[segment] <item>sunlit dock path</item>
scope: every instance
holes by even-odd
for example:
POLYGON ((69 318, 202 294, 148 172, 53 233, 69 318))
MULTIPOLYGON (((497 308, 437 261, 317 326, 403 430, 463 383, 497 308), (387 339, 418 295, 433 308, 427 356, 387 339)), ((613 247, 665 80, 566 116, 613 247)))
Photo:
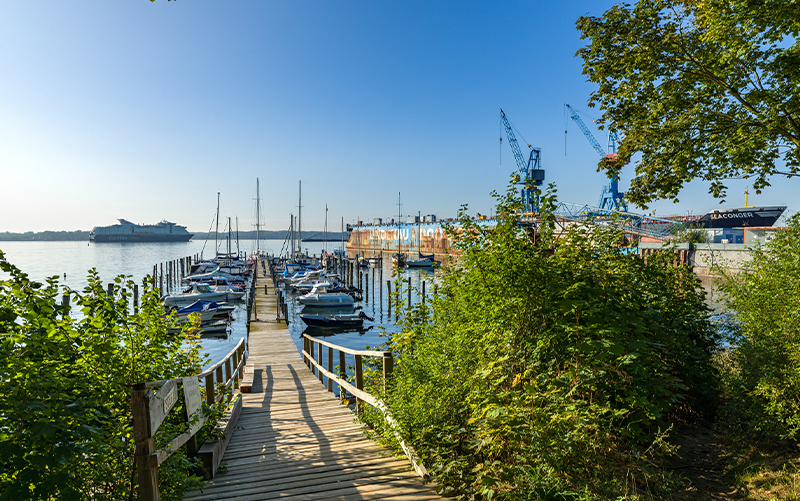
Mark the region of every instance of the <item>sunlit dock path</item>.
POLYGON ((288 499, 396 500, 439 499, 432 485, 423 483, 406 458, 399 458, 366 437, 353 412, 326 388, 304 363, 285 323, 276 321, 277 299, 271 277, 264 275, 260 263, 254 285, 256 293, 249 337, 249 356, 242 386, 243 405, 239 421, 223 457, 224 470, 208 483, 203 491, 189 491, 184 498, 191 501, 224 499, 247 500, 288 499))

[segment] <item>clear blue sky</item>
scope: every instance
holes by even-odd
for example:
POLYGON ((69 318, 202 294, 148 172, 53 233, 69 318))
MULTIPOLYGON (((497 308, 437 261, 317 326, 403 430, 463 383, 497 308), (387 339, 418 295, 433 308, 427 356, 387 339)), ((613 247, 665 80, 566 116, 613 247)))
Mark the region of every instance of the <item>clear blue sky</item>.
MULTIPOLYGON (((569 124, 567 157, 564 144, 564 103, 598 117, 586 104, 594 85, 586 82, 576 52, 583 44, 573 24, 582 13, 600 15, 612 2, 277 1, 145 0, 107 1, 95 0, 47 1, 5 2, 0 10, 0 170, 3 188, 0 200, 0 231, 76 230, 115 223, 116 217, 149 224, 165 218, 204 232, 213 219, 219 190, 222 216, 238 217, 241 230, 252 225, 256 177, 260 177, 266 229, 286 229, 291 211, 297 213, 298 181, 302 180, 304 229, 322 229, 327 202, 330 226, 397 214, 397 193, 402 192, 403 213, 454 216, 463 203, 473 212, 490 213, 492 206, 491 190, 503 191, 515 166, 506 138, 500 146, 500 107, 525 139, 541 149, 548 182, 556 182, 560 200, 596 204, 605 176, 595 171, 597 156, 573 122, 569 124)), ((654 203, 657 213, 704 212, 719 205, 697 181, 682 192, 681 203, 654 203)), ((787 203, 796 211, 798 181, 776 180, 775 186, 750 201, 764 204, 787 203)), ((741 206, 746 183, 733 181, 726 206, 741 206)), ((620 180, 623 190, 633 173, 631 164, 620 180)))

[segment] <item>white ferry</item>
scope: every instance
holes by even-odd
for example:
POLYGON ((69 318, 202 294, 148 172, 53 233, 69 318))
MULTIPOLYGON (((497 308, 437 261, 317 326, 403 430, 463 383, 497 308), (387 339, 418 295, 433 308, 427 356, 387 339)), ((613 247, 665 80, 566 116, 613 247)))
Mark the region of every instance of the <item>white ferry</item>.
POLYGON ((119 224, 101 227, 94 227, 90 233, 89 240, 93 242, 185 242, 190 240, 193 234, 188 232, 185 226, 181 226, 171 222, 164 220, 155 225, 141 225, 133 223, 123 219, 118 219, 119 224))

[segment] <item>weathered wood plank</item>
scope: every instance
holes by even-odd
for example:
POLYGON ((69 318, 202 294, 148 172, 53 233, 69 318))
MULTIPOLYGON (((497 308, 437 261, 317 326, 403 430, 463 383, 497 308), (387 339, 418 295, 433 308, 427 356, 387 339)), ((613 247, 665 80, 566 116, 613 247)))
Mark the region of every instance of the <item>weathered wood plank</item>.
MULTIPOLYGON (((204 490, 186 493, 185 499, 193 501, 232 499, 247 501, 278 499, 316 500, 321 499, 361 500, 370 499, 394 499, 398 501, 417 499, 438 499, 433 486, 424 484, 411 468, 407 461, 368 439, 350 409, 331 393, 306 366, 284 323, 276 322, 270 313, 277 308, 271 280, 267 278, 266 294, 263 282, 255 287, 255 310, 259 312, 258 320, 251 316, 248 355, 240 390, 249 392, 241 395, 241 416, 223 459, 228 471, 217 474, 204 490)), ((324 372, 340 378, 327 367, 324 372)))

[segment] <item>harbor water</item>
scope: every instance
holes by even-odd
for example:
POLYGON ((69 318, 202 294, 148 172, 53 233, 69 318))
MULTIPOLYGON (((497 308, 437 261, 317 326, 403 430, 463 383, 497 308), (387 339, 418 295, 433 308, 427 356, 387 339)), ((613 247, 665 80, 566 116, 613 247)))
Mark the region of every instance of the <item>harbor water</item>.
MULTIPOLYGON (((57 277, 59 285, 80 292, 87 284, 87 269, 96 269, 103 283, 111 283, 117 275, 129 276, 140 285, 143 278, 152 273, 154 265, 189 256, 203 255, 207 258, 214 256, 214 241, 193 240, 188 242, 162 243, 97 243, 58 241, 51 242, 13 241, 0 242, 0 247, 9 262, 19 268, 35 281, 43 281, 48 277, 57 277)), ((375 267, 356 269, 349 279, 363 290, 363 300, 355 304, 375 322, 366 321, 362 331, 313 333, 326 336, 333 342, 354 349, 381 346, 388 334, 399 331, 395 324, 396 307, 390 308, 386 280, 392 281, 392 291, 396 292, 393 280, 391 260, 386 259, 375 267)), ((246 304, 240 301, 232 316, 232 322, 227 336, 207 337, 202 338, 202 349, 209 357, 208 366, 223 357, 247 334, 246 304)), ((422 300, 419 294, 425 281, 428 296, 432 288, 435 272, 431 269, 400 270, 400 277, 403 282, 401 293, 404 304, 408 302, 408 280, 410 276, 412 290, 411 299, 412 303, 422 300)), ((289 303, 289 329, 300 351, 305 326, 298 316, 302 308, 293 297, 289 303)), ((320 255, 324 246, 329 253, 340 243, 304 242, 303 247, 309 254, 320 255)), ((285 250, 283 240, 264 240, 259 247, 268 254, 279 254, 285 250)), ((238 247, 242 253, 251 254, 255 249, 255 240, 243 240, 238 247)), ((220 252, 227 252, 227 243, 220 242, 220 252)), ((7 278, 7 274, 0 272, 0 278, 7 278)), ((237 251, 237 246, 232 244, 233 253, 237 251)))

